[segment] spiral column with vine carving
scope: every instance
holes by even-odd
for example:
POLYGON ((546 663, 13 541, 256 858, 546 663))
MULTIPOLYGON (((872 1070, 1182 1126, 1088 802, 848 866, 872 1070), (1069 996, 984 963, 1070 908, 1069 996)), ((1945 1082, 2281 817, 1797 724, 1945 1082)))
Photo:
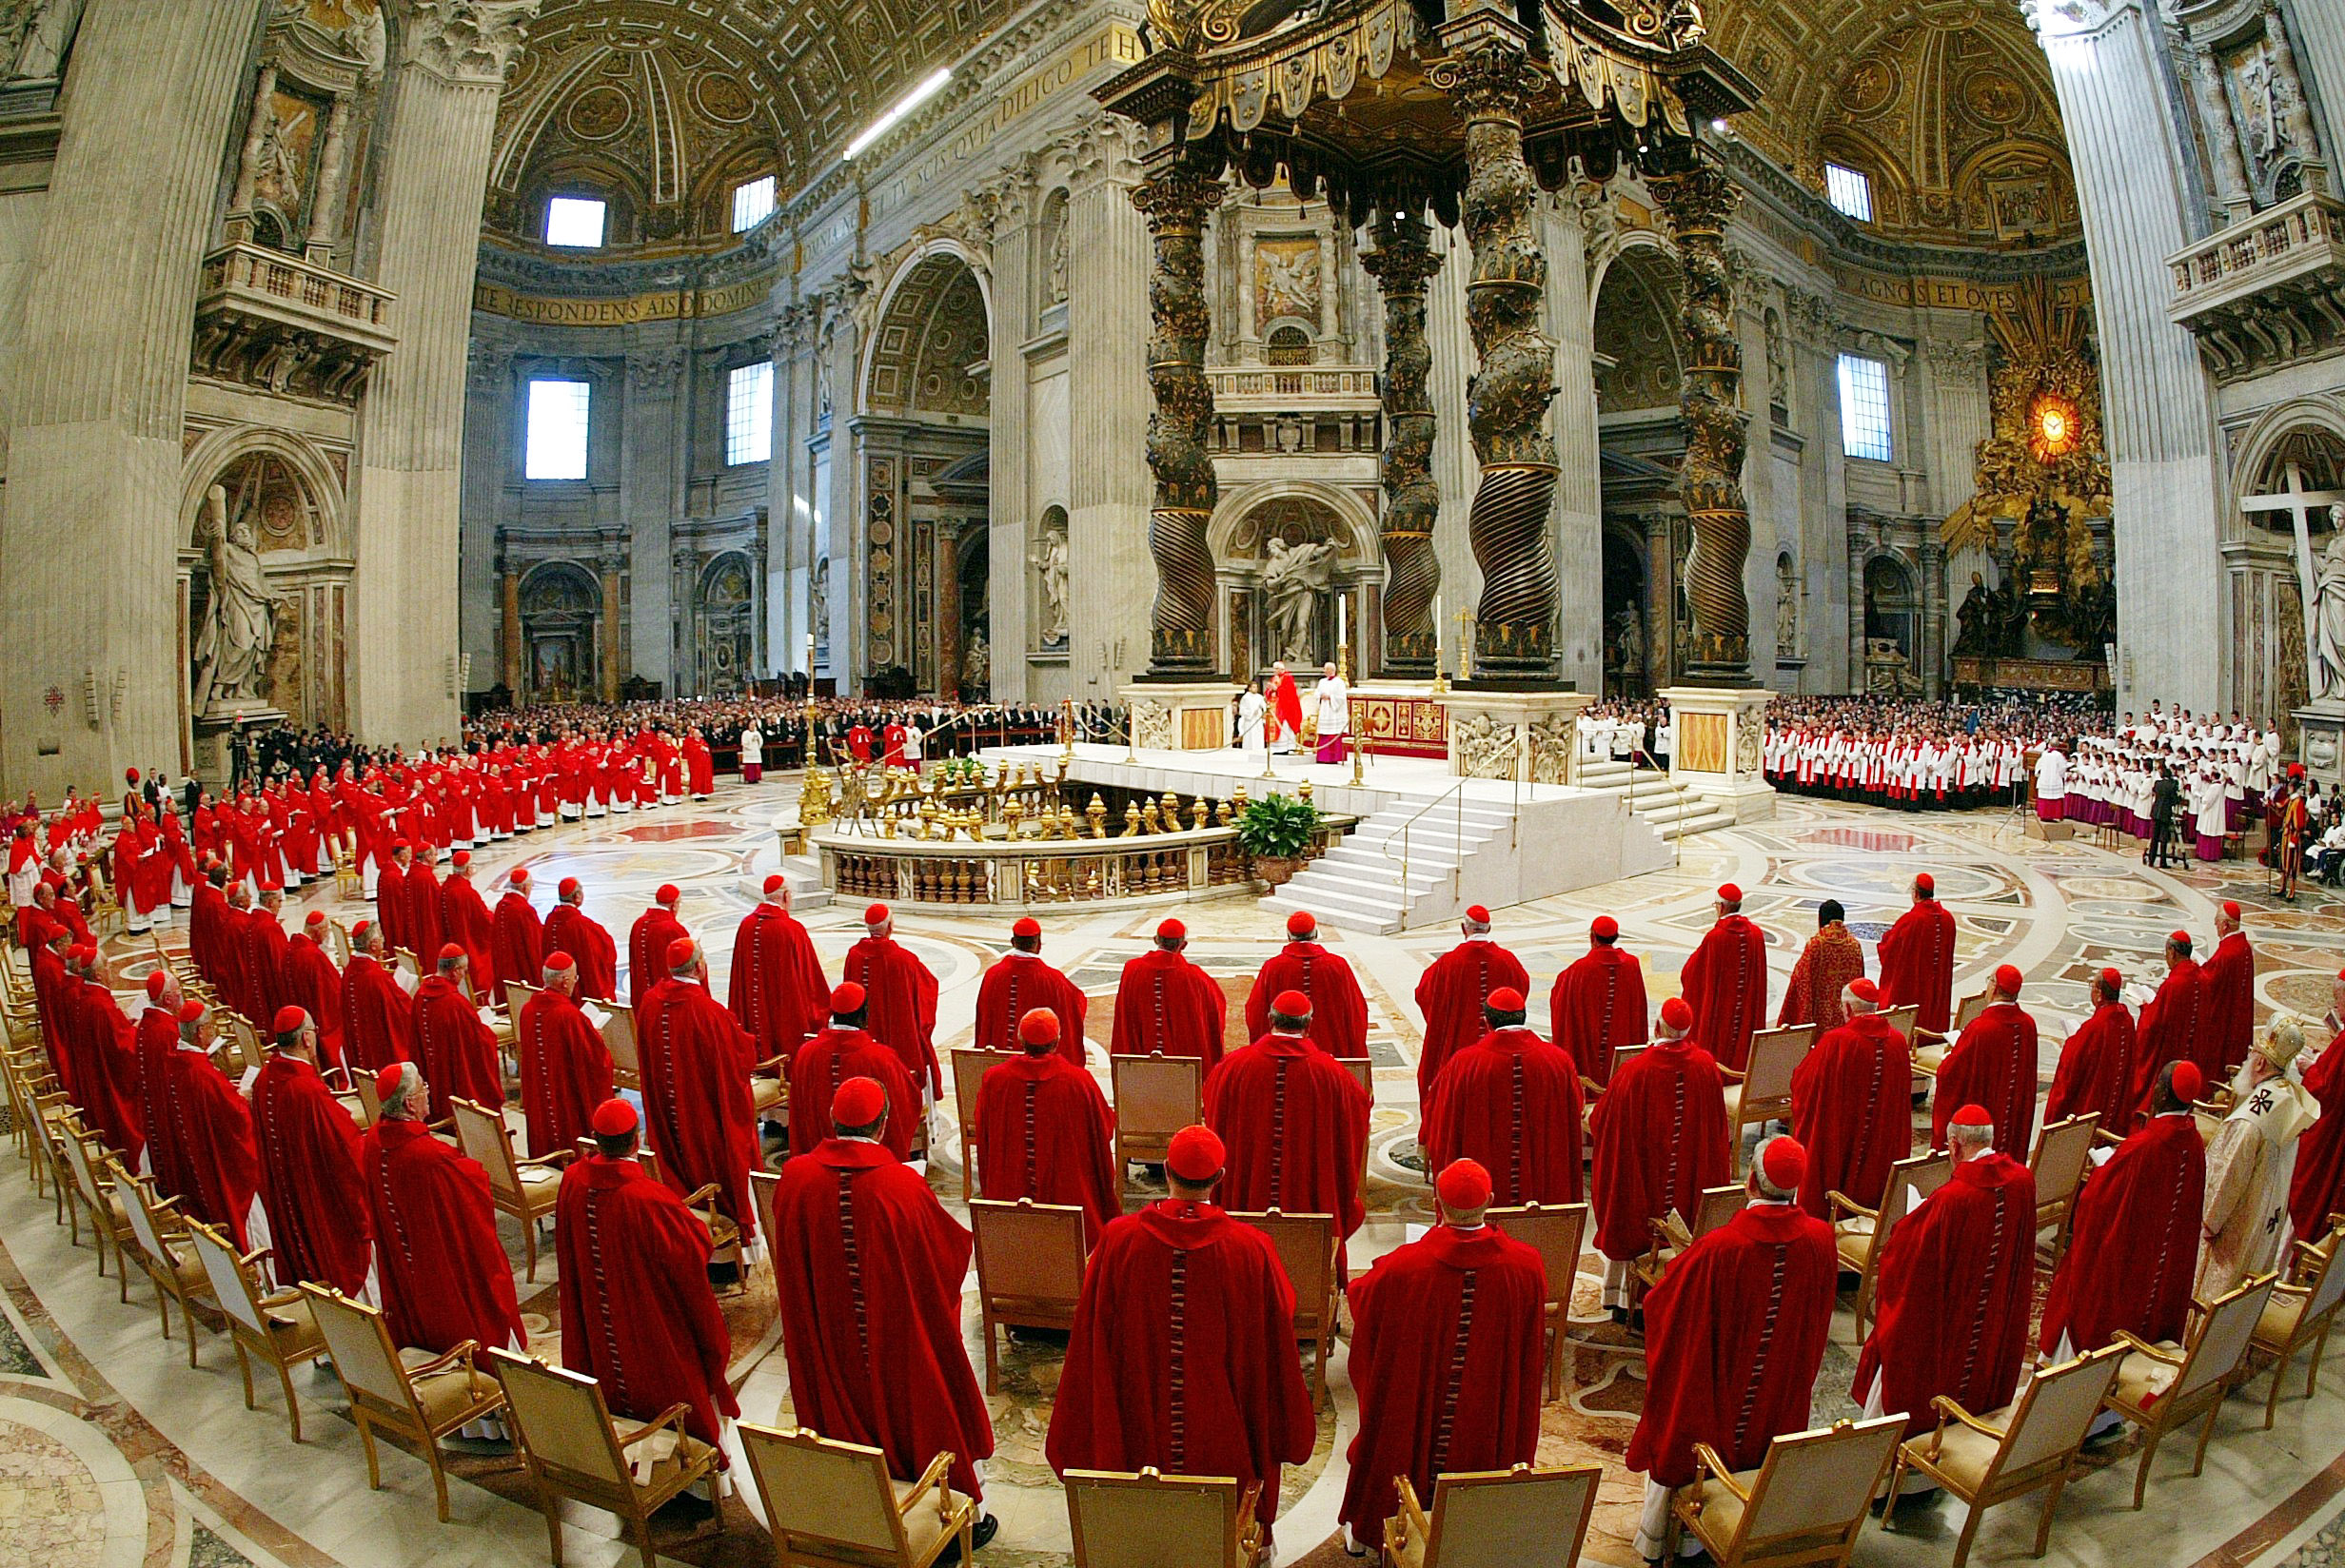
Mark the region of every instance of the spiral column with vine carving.
POLYGON ((1685 285, 1681 325, 1685 364, 1680 406, 1688 440, 1681 472, 1681 496, 1694 531, 1685 587, 1693 623, 1685 669, 1689 680, 1736 686, 1750 685, 1749 609, 1743 577, 1752 534, 1740 478, 1745 455, 1747 416, 1740 404, 1742 357, 1723 230, 1740 203, 1740 192, 1721 168, 1704 162, 1653 181, 1653 187, 1678 243, 1685 285))
POLYGON ((1203 366, 1210 322, 1202 245, 1204 222, 1224 197, 1221 182, 1191 167, 1178 165, 1153 170, 1134 188, 1132 199, 1147 219, 1153 241, 1150 300, 1149 378, 1155 405, 1147 429, 1147 457, 1156 484, 1148 542, 1158 578, 1151 623, 1151 675, 1199 679, 1215 673, 1213 565, 1208 541, 1208 525, 1217 499, 1217 480, 1207 445, 1214 404, 1203 366))
POLYGON ((1554 343, 1538 327, 1549 271, 1531 221, 1536 187, 1521 148, 1525 110, 1540 88, 1540 76, 1510 25, 1481 18, 1477 37, 1435 72, 1466 124, 1467 182, 1461 215, 1472 256, 1467 316, 1480 363, 1468 393, 1469 435, 1482 470, 1469 513, 1469 541, 1484 581, 1476 615, 1476 671, 1497 679, 1535 680, 1552 676, 1559 590, 1548 522, 1558 481, 1556 451, 1545 419, 1554 392, 1554 343))
POLYGON ((1387 355, 1382 392, 1384 437, 1381 470, 1384 503, 1381 537, 1389 575, 1383 599, 1383 670, 1389 674, 1428 677, 1433 673, 1439 640, 1430 611, 1441 578, 1431 538, 1440 504, 1439 486, 1429 472, 1437 421, 1428 393, 1431 355, 1425 332, 1427 285, 1443 263, 1430 249, 1429 227, 1417 214, 1385 213, 1375 223, 1375 250, 1361 257, 1361 264, 1379 284, 1384 304, 1387 355))

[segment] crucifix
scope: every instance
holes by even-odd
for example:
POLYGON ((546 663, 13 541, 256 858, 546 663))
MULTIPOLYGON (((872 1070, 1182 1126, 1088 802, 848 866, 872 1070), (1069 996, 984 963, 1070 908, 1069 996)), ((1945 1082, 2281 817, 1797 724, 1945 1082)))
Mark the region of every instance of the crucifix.
POLYGON ((2239 504, 2244 512, 2287 513, 2292 522, 2300 590, 2309 690, 2315 698, 2345 695, 2345 670, 2324 675, 2318 633, 2317 573, 2311 539, 2311 514, 2317 509, 2329 508, 2333 525, 2345 511, 2345 491, 2313 491, 2305 489, 2300 463, 2292 458, 2285 465, 2286 489, 2276 493, 2242 498, 2239 504))

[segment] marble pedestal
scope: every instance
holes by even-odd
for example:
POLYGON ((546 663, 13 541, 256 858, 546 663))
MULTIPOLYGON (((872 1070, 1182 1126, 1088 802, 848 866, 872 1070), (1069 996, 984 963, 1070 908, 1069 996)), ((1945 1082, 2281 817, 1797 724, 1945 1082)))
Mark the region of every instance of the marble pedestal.
POLYGON ((2345 780, 2345 703, 2322 701, 2292 711, 2299 725, 2298 753, 2309 777, 2326 791, 2345 780))
POLYGON ((1529 784, 1576 785, 1578 781, 1577 718, 1595 699, 1579 692, 1526 692, 1453 690, 1437 697, 1447 710, 1449 773, 1453 777, 1508 780, 1529 784))
POLYGON ((219 794, 225 794, 232 774, 231 739, 238 729, 266 730, 286 721, 288 715, 258 699, 236 703, 216 704, 192 720, 196 776, 219 794))
POLYGON ((1241 688, 1227 681, 1184 682, 1134 682, 1121 687, 1118 694, 1132 716, 1134 744, 1140 749, 1185 751, 1222 750, 1230 745, 1233 719, 1232 703, 1241 688))
POLYGON ((1775 694, 1764 688, 1671 687, 1657 694, 1670 708, 1675 734, 1670 764, 1670 780, 1731 811, 1737 822, 1767 819, 1775 814, 1775 792, 1764 777, 1764 712, 1775 694))

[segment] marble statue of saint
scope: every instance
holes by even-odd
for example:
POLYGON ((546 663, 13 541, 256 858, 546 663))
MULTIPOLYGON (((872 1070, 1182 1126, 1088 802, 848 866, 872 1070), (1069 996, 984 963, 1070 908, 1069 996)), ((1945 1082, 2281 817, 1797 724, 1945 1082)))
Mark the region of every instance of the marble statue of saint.
POLYGON ((209 490, 198 535, 209 560, 209 595, 206 619, 193 651, 199 671, 197 707, 261 699, 261 685, 275 639, 277 604, 269 592, 254 544, 250 505, 228 517, 226 486, 215 483, 209 490))
POLYGON ((1063 214, 1052 232, 1046 270, 1045 305, 1063 304, 1068 298, 1067 265, 1068 224, 1063 214))
POLYGON ((1643 674, 1645 660, 1645 642, 1641 616, 1634 608, 1621 610, 1617 617, 1616 645, 1619 668, 1625 675, 1635 676, 1643 674))
POLYGON ((2345 529, 2333 533, 2318 565, 2315 586, 2315 697, 2318 700, 2345 700, 2345 529))
POLYGON ((818 558, 811 573, 809 625, 820 644, 827 645, 830 637, 830 624, 828 601, 829 558, 825 556, 818 558))
POLYGON ((10 47, 12 68, 8 73, 10 80, 36 82, 60 80, 84 10, 85 0, 34 0, 9 8, 10 15, 0 19, 0 32, 10 47))
POLYGON ((1038 533, 1030 559, 1039 576, 1042 592, 1042 641, 1048 647, 1064 643, 1068 637, 1069 556, 1068 533, 1061 527, 1047 526, 1038 533))
POLYGON ((1264 569, 1263 585, 1270 601, 1270 629, 1278 660, 1310 663, 1312 656, 1310 644, 1312 616, 1319 598, 1330 590, 1336 545, 1331 539, 1290 547, 1284 539, 1272 539, 1268 544, 1269 559, 1264 569))
POLYGON ((962 660, 961 680, 965 693, 984 691, 990 686, 990 649, 983 628, 973 628, 962 660))
POLYGON ((1994 643, 1999 618, 1995 593, 1985 585, 1981 572, 1974 571, 1971 576, 1971 586, 1956 612, 1958 630, 1954 652, 1965 656, 1990 656, 1995 652, 1994 643))

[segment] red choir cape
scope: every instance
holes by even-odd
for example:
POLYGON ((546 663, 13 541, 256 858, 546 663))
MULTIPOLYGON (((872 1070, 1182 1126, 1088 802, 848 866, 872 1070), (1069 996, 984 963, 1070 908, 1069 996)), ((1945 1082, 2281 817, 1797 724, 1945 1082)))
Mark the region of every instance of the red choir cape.
POLYGON ((863 1030, 828 1026, 800 1048, 788 1070, 790 1153, 806 1154, 834 1134, 829 1109, 840 1085, 857 1075, 872 1078, 886 1091, 889 1113, 880 1140, 899 1160, 909 1159, 913 1136, 924 1112, 918 1086, 913 1082, 897 1053, 863 1030))
POLYGON ((1047 1462, 1061 1476, 1071 1469, 1134 1471, 1151 1466, 1169 1474, 1217 1475, 1263 1484, 1257 1516, 1266 1526, 1275 1519, 1280 1465, 1305 1463, 1313 1450, 1317 1424, 1299 1360, 1293 1325, 1294 1294, 1271 1239, 1212 1205, 1167 1199, 1113 1223, 1105 1230, 1088 1266, 1046 1441, 1047 1462))
POLYGON ((1941 1152, 1947 1147, 1947 1127, 1957 1110, 1974 1104, 1990 1112, 1995 1147, 2025 1154, 2033 1149, 2038 1076, 2038 1029, 2034 1018, 2016 1003, 1993 1003, 1966 1026, 1941 1064, 1933 1093, 1931 1149, 1941 1152))
POLYGON ((1722 1077, 1712 1056, 1688 1043, 1657 1041, 1630 1060, 1588 1111, 1588 1130, 1592 1145, 1591 1199, 1597 1246, 1607 1258, 1620 1261, 1644 1255, 1654 1244, 1649 1223, 1674 1211, 1690 1219, 1704 1188, 1724 1185, 1731 1178, 1722 1077))
POLYGON ((1350 1369, 1358 1402, 1358 1430, 1348 1451, 1350 1477, 1338 1516, 1359 1542, 1382 1541, 1385 1520, 1398 1509, 1394 1477, 1408 1476, 1420 1500, 1431 1495, 1434 1479, 1443 1473, 1502 1471, 1535 1459, 1545 1368, 1545 1266, 1537 1250, 1487 1225, 1466 1232, 1444 1224, 1387 1255, 1348 1287, 1353 1321, 1350 1369))
POLYGON ((976 1001, 973 1045, 977 1049, 1009 1052, 1021 1051, 1018 1025, 1027 1010, 1043 1009, 1054 1013, 1061 1027, 1057 1054, 1079 1069, 1085 1063, 1084 1029, 1088 1002, 1084 992, 1040 956, 1013 951, 995 961, 983 974, 976 1001))
POLYGON ((1898 1222, 1877 1264, 1873 1332, 1862 1347, 1851 1396, 1862 1404, 1880 1377, 1882 1413, 1907 1413, 1909 1437, 1931 1429, 1938 1420, 1930 1401, 1943 1394, 1975 1414, 1999 1410, 2014 1398, 2025 1351, 2035 1276, 2035 1184, 2028 1167, 1998 1150, 1958 1164, 1949 1182, 1898 1222))
POLYGON ((321 1066, 327 1071, 340 1070, 345 1065, 345 1027, 341 1008, 342 977, 320 944, 303 931, 289 938, 284 972, 286 1002, 306 1011, 319 1029, 318 1047, 321 1066))
POLYGON ((2345 1208, 2345 1033, 2341 1033, 2302 1071, 2303 1085, 2320 1106, 2320 1116, 2297 1142, 2290 1196, 2290 1208, 2296 1238, 2315 1242, 2330 1229, 2329 1216, 2345 1208))
POLYGON ((387 949, 412 947, 407 935, 408 912, 408 872, 394 862, 386 860, 378 867, 375 894, 376 923, 384 934, 387 949))
POLYGON ((2134 1018, 2119 1001, 2103 1004, 2069 1036, 2063 1047, 2044 1112, 2045 1126, 2083 1113, 2097 1116, 2103 1130, 2121 1136, 2131 1121, 2133 1061, 2137 1047, 2134 1018))
POLYGON ((252 1116, 259 1159, 259 1187, 268 1224, 274 1275, 281 1284, 311 1281, 357 1297, 366 1285, 371 1249, 367 1205, 359 1167, 362 1135, 349 1114, 328 1090, 315 1065, 278 1050, 263 1065, 253 1087, 252 1116))
POLYGON ((1120 1188, 1113 1157, 1113 1115, 1094 1078, 1054 1052, 1009 1058, 986 1069, 974 1108, 973 1141, 981 1198, 1007 1201, 1030 1198, 1040 1204, 1078 1205, 1085 1210, 1086 1240, 1094 1244, 1100 1231, 1122 1213, 1120 1188))
POLYGON ((1685 1486, 1695 1478, 1694 1444, 1709 1443, 1733 1470, 1757 1469, 1774 1437, 1808 1428, 1812 1392, 1829 1333, 1838 1268, 1832 1230, 1792 1205, 1754 1204, 1684 1250, 1644 1302, 1647 1368, 1645 1401, 1624 1462, 1665 1487, 1685 1486))
POLYGON ((542 946, 543 953, 565 952, 574 959, 578 971, 578 997, 582 1000, 616 1001, 616 943, 607 931, 575 905, 558 904, 544 921, 542 946))
MULTIPOLYGON (((469 877, 451 875, 442 887, 442 916, 445 941, 464 948, 468 962, 467 979, 473 995, 481 1006, 490 1006, 502 1000, 501 982, 504 975, 497 961, 495 922, 469 877)), ((433 962, 437 952, 422 955, 427 965, 433 962)))
POLYGON ((933 1040, 938 994, 938 982, 918 957, 890 936, 867 936, 856 943, 844 960, 842 979, 864 986, 868 999, 867 1027, 872 1035, 895 1049, 914 1083, 925 1084, 930 1095, 941 1095, 941 1074, 933 1040))
POLYGON ((671 976, 666 955, 672 942, 688 934, 682 926, 665 908, 655 905, 637 919, 630 931, 629 947, 630 963, 628 982, 631 1006, 640 1009, 646 996, 654 987, 671 976))
POLYGON ((739 1225, 745 1239, 754 1239, 756 1225, 748 1186, 748 1171, 759 1164, 759 1141, 748 1081, 755 1047, 729 1013, 697 982, 670 977, 650 989, 636 1021, 647 1143, 659 1151, 661 1177, 680 1195, 716 1183, 718 1207, 739 1225))
MULTIPOLYGON (((541 985, 543 959, 542 924, 527 897, 517 891, 508 891, 499 901, 492 919, 492 962, 498 975, 503 980, 517 980, 531 986, 541 985)), ((481 995, 483 1005, 503 1001, 502 993, 481 995)))
POLYGON ((1315 942, 1291 941, 1262 966, 1244 1009, 1249 1034, 1257 1041, 1270 1031, 1270 1006, 1278 994, 1290 990, 1301 991, 1312 1004, 1308 1037, 1329 1055, 1354 1058, 1366 1056, 1368 1024, 1365 998, 1348 961, 1315 942))
POLYGON ((1750 1037, 1764 1021, 1767 984, 1764 935, 1753 922, 1737 912, 1723 917, 1704 937, 1681 971, 1681 990, 1695 1015, 1692 1042, 1708 1052, 1724 1068, 1739 1072, 1746 1066, 1750 1037))
POLYGON ((706 741, 699 736, 687 736, 681 748, 688 791, 696 797, 704 797, 712 792, 714 776, 713 756, 706 741))
POLYGON ((1303 717, 1301 701, 1297 687, 1291 674, 1281 674, 1273 678, 1269 689, 1269 709, 1277 718, 1279 728, 1267 732, 1268 738, 1276 739, 1281 733, 1290 735, 1299 735, 1303 717))
POLYGON ((486 1170, 431 1134, 421 1122, 384 1119, 364 1134, 360 1162, 373 1234, 377 1239, 376 1266, 383 1305, 395 1344, 442 1352, 469 1338, 486 1346, 526 1347, 526 1339, 513 1283, 512 1266, 500 1243, 486 1170))
POLYGON ((2122 1328, 2151 1343, 2180 1339, 2187 1323, 2202 1226, 2206 1157, 2203 1140, 2190 1113, 2153 1116, 2088 1177, 2076 1204, 2072 1239, 2055 1271, 2043 1307, 2040 1349, 2054 1355, 2065 1335, 2074 1353, 2101 1348, 2122 1328))
POLYGON ((1635 957, 1614 946, 1597 946, 1558 974, 1549 994, 1551 1039, 1569 1053, 1584 1078, 1600 1086, 1608 1084, 1614 1047, 1643 1043, 1649 1037, 1643 967, 1635 957))
POLYGON ((1841 924, 1820 931, 1806 943, 1791 975, 1776 1020, 1778 1028, 1804 1024, 1817 1026, 1817 1034, 1840 1026, 1847 1016, 1842 994, 1848 984, 1864 976, 1865 964, 1862 946, 1841 924))
POLYGON ((1484 1166, 1491 1178, 1494 1205, 1510 1206, 1535 1201, 1547 1205, 1575 1203, 1581 1199, 1583 1094, 1578 1068, 1570 1056, 1525 1027, 1494 1030, 1450 1059, 1434 1084, 1422 1125, 1429 1172, 1438 1173, 1456 1158, 1471 1158, 1484 1166))
POLYGON ((48 1058, 65 1091, 70 1097, 75 1091, 74 1067, 76 1054, 67 1034, 79 1003, 77 981, 69 973, 59 954, 45 945, 32 951, 31 961, 36 1014, 48 1058))
POLYGON ((1203 1060, 1208 1070, 1222 1059, 1228 1000, 1219 983, 1180 952, 1153 948, 1127 962, 1121 973, 1113 1009, 1111 1052, 1119 1055, 1145 1055, 1156 1052, 1203 1060))
POLYGON ((758 1060, 792 1059, 807 1038, 823 1028, 827 1019, 828 983, 803 926, 777 905, 760 902, 740 923, 737 931, 729 976, 728 1007, 754 1042, 758 1060))
POLYGON ((153 1162, 155 1171, 176 1170, 182 1183, 167 1195, 183 1199, 183 1212, 221 1230, 242 1254, 251 1248, 246 1223, 258 1190, 258 1156, 250 1111, 244 1098, 206 1052, 185 1045, 172 1052, 168 1067, 163 1121, 148 1132, 165 1146, 164 1157, 153 1162))
POLYGON ((142 1127, 148 1129, 147 1167, 165 1195, 182 1189, 186 1184, 184 1167, 164 1168, 168 1138, 159 1138, 153 1130, 166 1115, 170 1054, 180 1046, 180 1031, 174 1010, 150 1001, 143 1009, 134 1027, 135 1073, 142 1127))
POLYGON ((574 999, 549 988, 531 995, 516 1021, 516 1047, 529 1157, 538 1158, 571 1147, 589 1133, 590 1113, 613 1094, 613 1063, 605 1041, 574 999))
POLYGON ((1278 1207, 1290 1213, 1324 1213, 1335 1216, 1339 1234, 1349 1238, 1365 1220, 1359 1188, 1371 1097, 1350 1071, 1303 1038, 1271 1034, 1230 1054, 1207 1075, 1204 1086, 1205 1121, 1226 1145, 1228 1164, 1220 1197, 1232 1211, 1257 1212, 1278 1207))
POLYGON ((956 1455, 948 1484, 968 1497, 981 1495, 974 1464, 992 1456, 995 1441, 989 1415, 961 1335, 962 1289, 973 1252, 972 1234, 947 1213, 923 1178, 877 1143, 833 1139, 786 1163, 773 1192, 771 1237, 794 1412, 798 1422, 834 1440, 881 1448, 897 1480, 915 1480, 939 1452, 956 1455))
POLYGON ((354 953, 344 970, 340 990, 340 1012, 345 1051, 353 1070, 374 1072, 397 1061, 414 1059, 414 1001, 384 966, 367 953, 354 953))
POLYGON ((2255 955, 2243 932, 2234 931, 2220 940, 2202 967, 2205 994, 2195 1056, 2210 1086, 2227 1083, 2248 1053, 2253 1038, 2255 955))
POLYGON ((402 931, 408 948, 428 967, 436 960, 437 951, 444 944, 441 886, 426 857, 433 852, 426 848, 410 867, 405 880, 406 912, 402 931))
POLYGON ((1880 970, 1880 1007, 1884 1010, 1909 1004, 1918 1004, 1917 1027, 1941 1035, 1949 1029, 1956 932, 1954 915, 1934 900, 1923 900, 1908 909, 1879 942, 1880 970))
POLYGON ((188 921, 188 956, 198 972, 207 978, 214 978, 221 973, 223 966, 221 948, 225 915, 228 909, 225 893, 206 879, 198 883, 192 892, 188 921))
POLYGON ((504 1104, 504 1082, 498 1037, 480 1018, 478 1010, 450 977, 435 972, 424 979, 415 997, 412 1015, 416 1053, 428 1088, 428 1120, 437 1123, 449 1118, 451 1099, 464 1098, 495 1110, 504 1104))
POLYGON ((139 1071, 132 1023, 123 1014, 109 989, 97 981, 79 982, 82 994, 67 1024, 66 1044, 73 1059, 73 1102, 83 1110, 87 1126, 134 1167, 147 1138, 138 1097, 139 1071))
MULTIPOLYGON (((2184 957, 2170 970, 2152 1000, 2141 1007, 2138 1025, 2135 1073, 2130 1092, 2131 1107, 2136 1114, 2147 1116, 2158 1076, 2167 1064, 2181 1059, 2198 1060, 2205 1005, 2204 970, 2196 961, 2184 957)), ((2209 1079, 2210 1090, 2217 1081, 2209 1079)))
MULTIPOLYGON (((1487 938, 1468 938, 1427 966, 1413 993, 1424 1021, 1424 1041, 1416 1071, 1421 1104, 1427 1101, 1449 1058, 1482 1040, 1489 1031, 1482 1009, 1492 990, 1510 988, 1528 997, 1529 980, 1527 970, 1511 952, 1487 938)), ((1335 1054, 1364 1054, 1365 1026, 1362 1022, 1363 1049, 1335 1054)))
POLYGON ((720 1441, 719 1419, 739 1415, 726 1374, 731 1345, 729 1331, 709 1283, 710 1235, 703 1222, 662 1184, 646 1176, 637 1160, 594 1156, 576 1162, 562 1174, 557 1210, 562 1364, 567 1370, 597 1380, 614 1416, 649 1421, 677 1402, 689 1406, 683 1424, 694 1437, 711 1444, 720 1441))
POLYGON ((243 932, 248 999, 253 1009, 245 1014, 258 1026, 267 1023, 290 999, 286 992, 286 968, 289 951, 289 940, 277 916, 266 909, 256 908, 247 912, 243 932))
POLYGON ((1834 1190, 1869 1208, 1880 1206, 1893 1164, 1911 1153, 1911 1061, 1908 1042, 1879 1012, 1860 1014, 1822 1038, 1795 1068, 1791 1091, 1792 1135, 1805 1147, 1809 1163, 1797 1201, 1809 1216, 1832 1219, 1827 1195, 1834 1190))

